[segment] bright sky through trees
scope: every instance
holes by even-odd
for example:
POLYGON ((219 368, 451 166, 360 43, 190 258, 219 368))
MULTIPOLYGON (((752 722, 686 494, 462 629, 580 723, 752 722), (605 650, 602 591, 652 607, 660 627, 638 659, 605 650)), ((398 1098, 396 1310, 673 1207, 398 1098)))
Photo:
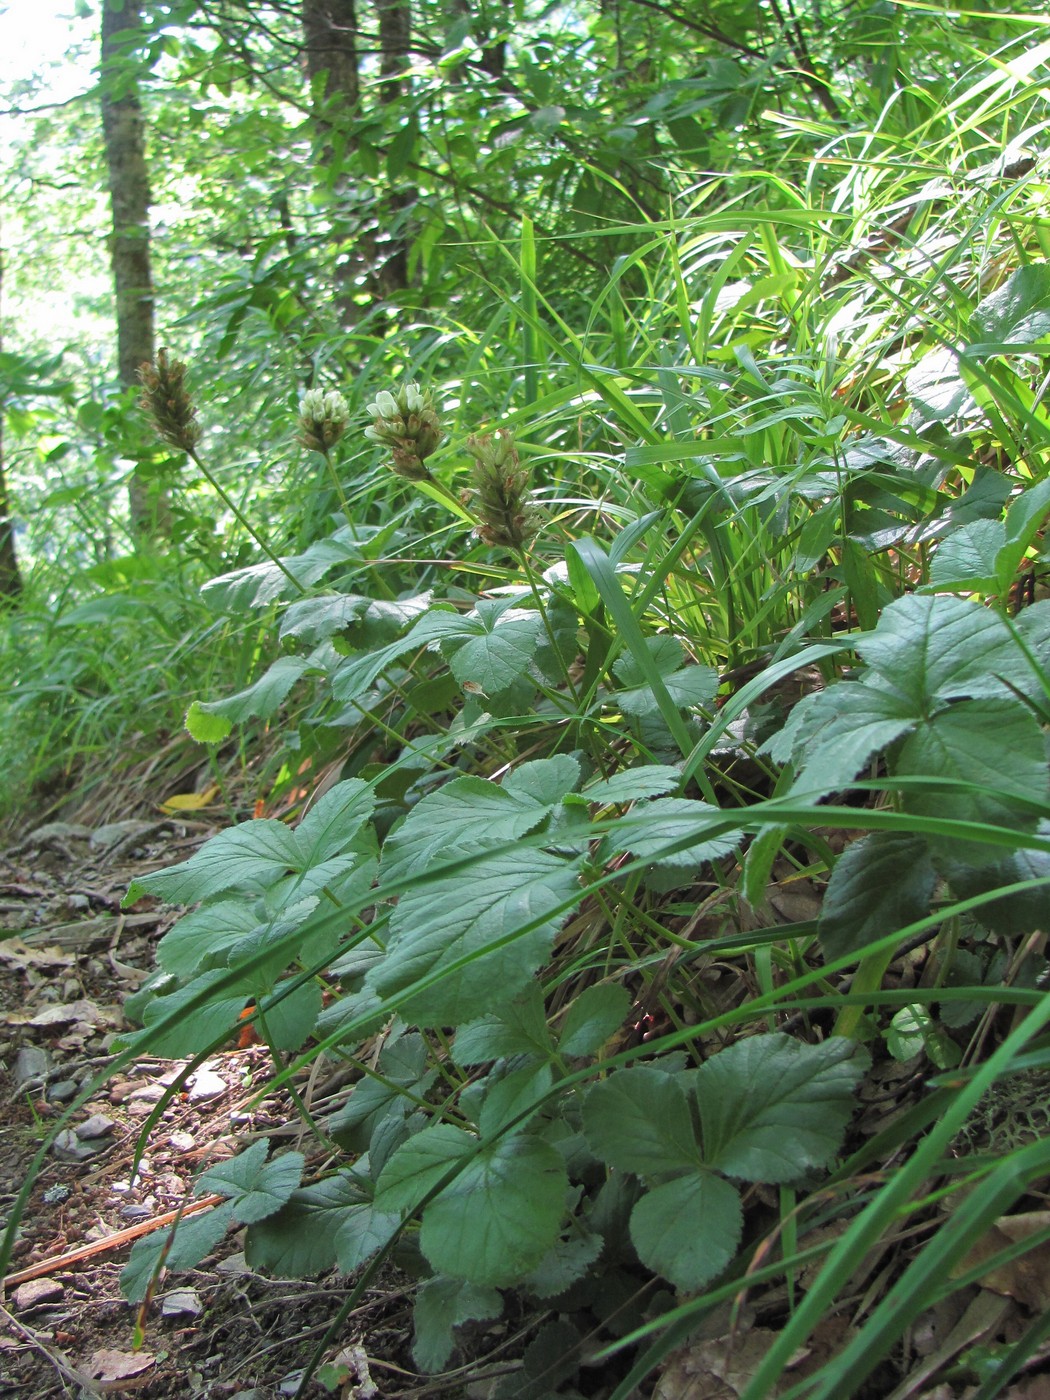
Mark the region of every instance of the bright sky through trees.
POLYGON ((88 51, 79 62, 76 54, 83 51, 84 42, 93 38, 98 23, 92 14, 74 13, 75 9, 84 10, 85 6, 74 6, 73 0, 10 0, 0 7, 0 92, 9 102, 13 85, 38 76, 43 80, 40 96, 52 101, 65 101, 82 91, 90 80, 92 61, 88 51))

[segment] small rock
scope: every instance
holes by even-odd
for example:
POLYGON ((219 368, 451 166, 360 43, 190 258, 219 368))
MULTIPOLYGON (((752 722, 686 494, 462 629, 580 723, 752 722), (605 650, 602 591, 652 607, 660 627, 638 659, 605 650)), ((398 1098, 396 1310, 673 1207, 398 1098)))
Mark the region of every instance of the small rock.
POLYGON ((148 1218, 152 1215, 151 1208, 143 1204, 129 1204, 121 1208, 120 1213, 121 1217, 131 1221, 135 1221, 148 1218))
POLYGON ((67 898, 67 906, 70 911, 75 913, 87 911, 90 907, 90 902, 87 896, 80 894, 70 894, 67 898))
POLYGON ((42 1197, 43 1203, 50 1206, 62 1204, 72 1195, 71 1187, 63 1183, 56 1183, 43 1192, 42 1197))
POLYGON ((95 1156, 102 1150, 101 1144, 92 1145, 80 1140, 73 1129, 65 1129, 57 1134, 51 1146, 51 1150, 55 1157, 62 1161, 77 1162, 86 1161, 95 1156))
POLYGON ((75 1097, 78 1090, 77 1081, 70 1079, 55 1082, 50 1088, 47 1096, 51 1101, 60 1103, 68 1101, 75 1097))
POLYGON ((77 1137, 83 1141, 101 1138, 113 1132, 116 1126, 114 1122, 102 1114, 94 1114, 89 1119, 77 1126, 75 1130, 77 1137))
POLYGON ((200 1068, 193 1077, 188 1092, 188 1098, 190 1102, 201 1102, 213 1099, 227 1092, 227 1086, 224 1080, 215 1072, 206 1068, 200 1068))
POLYGON ((158 1102, 163 1096, 165 1091, 163 1086, 159 1084, 147 1084, 134 1089, 129 1096, 129 1102, 137 1101, 152 1104, 158 1102))
POLYGON ((49 1006, 44 1010, 31 1017, 27 1024, 37 1028, 50 1028, 54 1026, 76 1022, 84 1022, 89 1030, 94 1028, 103 1018, 100 1008, 93 1002, 83 997, 70 1002, 63 1002, 49 1006))
POLYGON ((184 1153, 193 1149, 196 1143, 196 1139, 191 1133, 183 1131, 174 1131, 167 1139, 169 1145, 179 1152, 184 1153))
POLYGON ((89 843, 94 851, 104 851, 122 842, 130 841, 137 837, 142 837, 156 830, 158 823, 132 819, 107 824, 90 832, 89 843))
POLYGON ((216 1263, 215 1268, 216 1272, 236 1277, 251 1274, 253 1271, 246 1261, 244 1251, 239 1251, 216 1263))
POLYGON ((33 1045, 23 1045, 17 1053, 12 1069, 12 1076, 16 1089, 20 1090, 35 1080, 41 1079, 48 1071, 50 1064, 50 1058, 46 1050, 33 1045))
POLYGON ((143 1352, 127 1353, 111 1349, 101 1349, 92 1354, 88 1362, 90 1379, 102 1381, 104 1388, 109 1390, 128 1389, 126 1385, 116 1384, 139 1376, 154 1366, 156 1358, 152 1355, 143 1352))
POLYGON ((199 1296, 195 1290, 189 1289, 178 1289, 170 1292, 163 1297, 161 1308, 162 1317, 179 1316, 185 1315, 196 1316, 203 1311, 203 1305, 199 1296))
POLYGON ((21 845, 23 849, 38 848, 50 842, 72 840, 87 840, 92 833, 89 828, 81 824, 57 821, 39 826, 21 845))
POLYGON ((20 1310, 25 1310, 60 1300, 64 1293, 64 1286, 55 1278, 40 1278, 25 1282, 16 1289, 14 1295, 15 1306, 20 1310))

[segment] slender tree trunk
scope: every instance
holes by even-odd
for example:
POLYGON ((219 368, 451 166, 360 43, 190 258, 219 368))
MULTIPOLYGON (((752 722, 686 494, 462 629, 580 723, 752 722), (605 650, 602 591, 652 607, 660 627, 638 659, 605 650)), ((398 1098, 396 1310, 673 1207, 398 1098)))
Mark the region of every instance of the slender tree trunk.
MULTIPOLYGON (((383 81, 380 87, 380 98, 383 104, 395 104, 404 94, 404 74, 408 65, 411 36, 411 16, 409 0, 376 0, 381 53, 380 70, 383 81)), ((415 201, 415 191, 402 187, 390 191, 386 204, 389 227, 380 238, 380 261, 375 271, 376 287, 384 297, 391 297, 408 286, 408 244, 402 224, 406 212, 415 201)))
MULTIPOLYGON (((3 459, 3 417, 5 405, 0 397, 0 596, 15 597, 22 592, 22 581, 15 548, 14 529, 3 459)), ((0 306, 2 306, 2 287, 3 263, 0 255, 0 306)))
MULTIPOLYGON (((362 285, 384 299, 407 286, 407 245, 400 227, 404 211, 415 201, 411 190, 399 189, 374 199, 370 205, 352 201, 353 183, 344 176, 324 186, 337 205, 334 232, 338 305, 344 324, 351 325, 358 315, 357 297, 362 285)), ((326 174, 334 161, 343 161, 353 150, 353 140, 345 134, 361 108, 357 15, 354 0, 301 0, 307 74, 311 84, 317 124, 323 142, 319 164, 326 174), (340 151, 334 138, 341 128, 344 137, 340 151)), ((380 102, 392 104, 402 97, 411 33, 409 0, 376 0, 380 45, 380 102)))
POLYGON ((14 529, 3 461, 2 417, 0 417, 0 596, 11 598, 18 596, 22 591, 23 586, 15 548, 14 529))
POLYGON ((354 0, 303 0, 301 13, 304 37, 306 71, 310 83, 316 123, 321 140, 318 167, 326 195, 334 200, 336 207, 334 221, 336 301, 341 321, 348 327, 354 323, 358 309, 354 299, 358 280, 368 260, 368 235, 351 227, 345 212, 349 196, 349 183, 342 173, 333 182, 326 173, 336 161, 342 161, 354 145, 344 132, 347 125, 359 110, 360 94, 357 45, 358 33, 354 0), (337 143, 332 139, 343 126, 342 152, 337 153, 337 143))
MULTIPOLYGON (((124 388, 137 387, 139 367, 154 359, 154 297, 150 257, 149 211, 151 199, 145 148, 145 127, 135 68, 134 44, 141 27, 141 0, 103 0, 101 30, 101 102, 103 131, 112 213, 111 262, 115 289, 118 342, 118 374, 124 388)), ((129 482, 129 508, 132 527, 137 534, 152 537, 166 533, 169 511, 166 492, 136 467, 129 482)))
POLYGON ((325 74, 322 93, 314 92, 315 102, 320 98, 323 105, 318 117, 328 130, 341 112, 351 116, 357 110, 360 92, 357 46, 358 31, 354 0, 302 0, 302 15, 307 73, 313 87, 325 74))

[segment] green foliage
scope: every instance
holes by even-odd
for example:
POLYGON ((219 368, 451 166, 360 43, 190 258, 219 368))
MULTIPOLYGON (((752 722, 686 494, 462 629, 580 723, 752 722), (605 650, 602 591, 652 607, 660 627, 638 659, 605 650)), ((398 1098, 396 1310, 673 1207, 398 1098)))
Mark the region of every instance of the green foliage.
POLYGON ((860 1383, 931 1300, 955 1288, 948 1265, 1045 1170, 1045 1144, 967 1164, 950 1218, 927 1207, 956 1165, 955 1136, 987 1087, 1045 1051, 1042 962, 1014 960, 1019 940, 1045 929, 1050 862, 1050 603, 1037 600, 1046 568, 1050 247, 1042 224, 1041 63, 1019 15, 945 17, 915 8, 782 24, 767 7, 709 6, 702 33, 673 10, 580 6, 516 18, 513 42, 481 13, 419 9, 413 73, 350 97, 302 83, 291 11, 256 32, 148 31, 137 62, 165 141, 155 157, 160 188, 190 191, 200 233, 181 223, 159 268, 183 321, 203 432, 200 462, 155 461, 174 494, 170 554, 88 553, 95 481, 141 433, 111 390, 87 403, 67 359, 47 362, 29 341, 1 364, 16 421, 18 489, 63 521, 65 560, 41 571, 1 642, 20 679, 0 723, 32 773, 55 747, 86 760, 119 747, 143 718, 242 778, 263 806, 292 793, 292 815, 231 822, 184 862, 136 879, 127 896, 192 906, 165 936, 121 1052, 193 1057, 230 1041, 250 1007, 281 1087, 324 1052, 349 1067, 347 1097, 309 1130, 325 1143, 324 1165, 256 1144, 197 1181, 225 1203, 135 1247, 123 1287, 141 1299, 160 1268, 192 1268, 237 1224, 251 1267, 301 1277, 335 1268, 365 1280, 394 1250, 416 1270, 414 1359, 425 1370, 447 1367, 466 1326, 534 1309, 552 1314, 496 1395, 572 1396, 583 1330, 625 1358, 614 1400, 626 1400, 676 1341, 742 1288, 765 1290, 782 1327, 746 1398, 772 1392, 864 1255, 906 1224, 920 1241, 891 1289, 807 1385, 830 1398, 860 1383), (530 530, 473 528, 469 443, 512 441, 530 530), (916 1102, 873 1137, 850 1126, 869 1054, 915 1066, 916 1102), (349 422, 303 446, 299 393, 345 392, 349 422), (168 37, 166 84, 195 73, 200 104, 175 103, 148 75, 168 37), (399 461, 421 391, 429 392, 425 464, 399 461), (218 134, 207 162, 189 138, 207 119, 218 134), (232 205, 225 195, 234 169, 258 196, 232 205), (381 406, 381 447, 365 436, 367 403, 381 406), (293 154, 313 186, 292 184, 277 148, 293 154), (207 271, 173 254, 207 244, 207 271), (302 802, 322 769, 336 781, 302 802))

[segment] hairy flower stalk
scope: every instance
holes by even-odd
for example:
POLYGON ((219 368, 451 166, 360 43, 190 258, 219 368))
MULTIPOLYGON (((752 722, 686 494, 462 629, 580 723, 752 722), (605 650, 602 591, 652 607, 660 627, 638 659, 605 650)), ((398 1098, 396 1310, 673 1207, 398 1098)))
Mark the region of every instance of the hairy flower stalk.
POLYGON ((344 435, 350 420, 349 408, 343 395, 337 391, 323 391, 318 388, 305 391, 300 401, 297 440, 304 448, 324 455, 327 469, 345 517, 349 524, 352 520, 348 502, 331 457, 330 450, 344 435))
POLYGON ((327 455, 330 448, 338 442, 345 432, 350 420, 349 408, 342 394, 336 391, 325 392, 318 389, 312 389, 305 392, 299 404, 298 440, 303 447, 327 455))
POLYGON ((154 363, 145 363, 140 367, 139 376, 143 389, 139 404, 153 422, 159 435, 173 446, 193 455, 201 432, 185 381, 187 370, 186 363, 169 359, 167 350, 161 347, 154 363))
POLYGON ((574 701, 578 699, 576 688, 553 631, 542 594, 525 549, 539 531, 545 519, 544 512, 532 502, 529 490, 529 469, 521 464, 512 433, 506 429, 499 429, 496 434, 470 435, 465 443, 474 460, 473 474, 474 488, 470 504, 475 520, 475 532, 486 544, 510 550, 516 555, 534 599, 548 639, 574 701))
POLYGON ((269 559, 301 593, 306 591, 303 586, 254 528, 198 454, 197 447, 201 432, 186 382, 188 367, 183 361, 169 360, 167 349, 159 349, 155 362, 142 364, 138 373, 144 389, 139 402, 162 438, 188 454, 226 507, 269 559))
POLYGON ((443 435, 441 421, 429 391, 422 391, 416 382, 402 385, 395 393, 385 390, 377 394, 375 401, 366 406, 373 421, 365 430, 365 436, 371 441, 390 449, 392 471, 411 481, 427 481, 432 479, 425 462, 441 442, 443 435))
POLYGON ((522 467, 512 434, 507 429, 501 429, 494 435, 469 436, 466 445, 474 460, 474 498, 472 504, 478 520, 476 527, 478 536, 488 544, 520 552, 537 533, 543 521, 543 513, 529 500, 529 468, 522 467))

